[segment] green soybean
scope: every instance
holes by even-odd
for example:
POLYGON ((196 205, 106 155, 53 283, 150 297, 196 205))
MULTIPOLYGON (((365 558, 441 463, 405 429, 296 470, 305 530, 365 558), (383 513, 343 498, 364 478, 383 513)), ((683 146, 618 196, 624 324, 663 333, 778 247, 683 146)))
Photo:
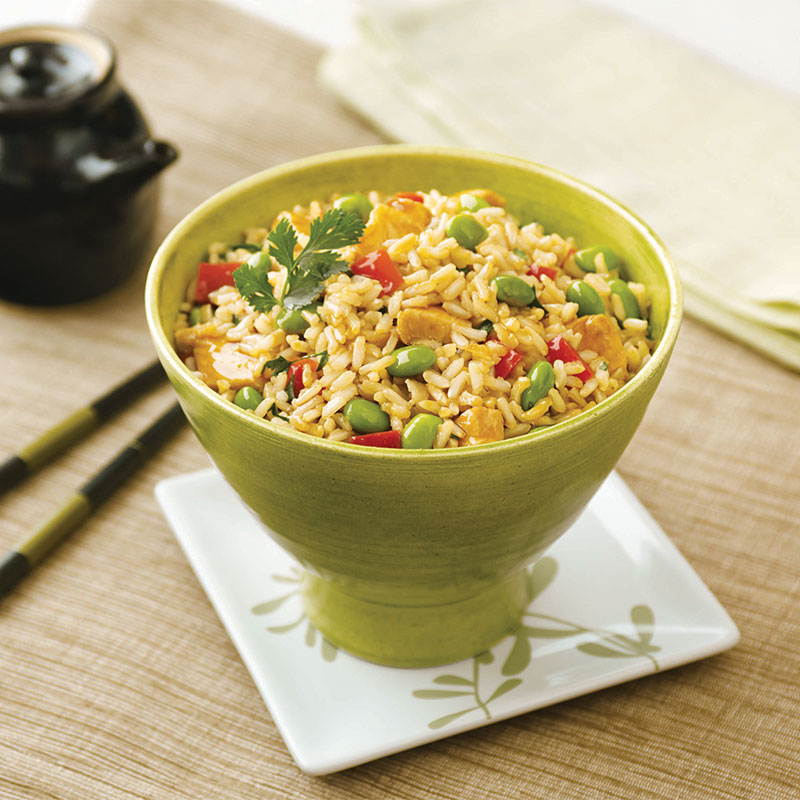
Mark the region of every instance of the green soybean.
POLYGON ((548 394, 549 390, 553 388, 555 384, 554 370, 548 361, 539 361, 530 369, 527 376, 530 382, 528 387, 523 391, 520 397, 520 403, 524 411, 528 411, 540 400, 548 394))
POLYGON ((441 420, 439 417, 431 414, 418 414, 411 419, 405 426, 401 436, 401 445, 403 449, 429 449, 433 446, 441 420))
POLYGON ((360 217, 365 221, 369 216, 373 206, 367 197, 360 193, 353 193, 344 195, 336 200, 333 204, 335 208, 349 212, 360 217))
POLYGON ((202 319, 202 311, 200 306, 195 306, 189 311, 188 321, 189 325, 193 326, 201 323, 202 319))
POLYGON ((301 308, 291 309, 287 308, 282 310, 279 314, 276 320, 278 326, 287 333, 292 334, 299 334, 306 330, 309 326, 309 324, 303 315, 304 311, 316 312, 317 306, 313 304, 301 308))
POLYGON ((489 203, 485 199, 471 194, 465 193, 460 196, 460 205, 462 210, 470 212, 474 212, 484 208, 489 207, 489 203))
POLYGON ((244 409, 255 410, 264 398, 259 391, 252 387, 247 386, 242 388, 235 394, 233 402, 238 406, 244 409))
POLYGON ((632 318, 641 318, 641 313, 638 301, 626 282, 620 279, 614 279, 609 282, 609 287, 612 293, 620 297, 625 313, 625 319, 632 318))
POLYGON ((465 248, 473 250, 488 237, 488 231, 481 223, 468 213, 462 213, 455 216, 450 222, 447 228, 447 235, 455 238, 458 243, 465 248))
POLYGON ((343 416, 346 422, 359 434, 371 433, 385 431, 390 429, 390 419, 388 414, 382 410, 378 404, 361 398, 352 398, 345 406, 343 410, 343 416))
POLYGON ((600 254, 602 254, 607 271, 612 271, 618 268, 618 258, 615 252, 611 248, 601 245, 583 249, 575 253, 574 257, 575 261, 580 268, 587 272, 597 272, 596 258, 600 254))
POLYGON ((271 266, 271 261, 268 252, 264 251, 261 251, 248 257, 245 263, 251 266, 269 270, 271 266))
POLYGON ((594 314, 601 314, 605 313, 605 306, 600 296, 594 288, 584 281, 579 280, 573 282, 567 290, 566 295, 567 300, 578 304, 578 315, 582 316, 594 314))
POLYGON ((436 357, 434 350, 426 345, 411 345, 397 349, 393 352, 394 362, 387 367, 387 373, 397 377, 409 377, 421 374, 424 370, 428 369, 435 363, 436 357))
POLYGON ((491 283, 496 287, 496 292, 497 300, 511 305, 520 307, 529 306, 536 300, 535 290, 525 281, 521 278, 513 275, 501 275, 492 279, 491 283))

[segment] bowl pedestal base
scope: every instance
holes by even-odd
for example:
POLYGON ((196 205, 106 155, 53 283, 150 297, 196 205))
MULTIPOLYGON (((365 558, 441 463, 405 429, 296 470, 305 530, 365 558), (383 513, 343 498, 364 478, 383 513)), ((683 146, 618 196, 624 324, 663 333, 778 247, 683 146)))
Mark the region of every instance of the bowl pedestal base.
POLYGON ((527 570, 523 569, 509 577, 459 601, 436 605, 398 605, 368 601, 347 592, 340 583, 305 574, 303 599, 307 616, 322 634, 341 649, 366 660, 388 666, 413 668, 430 667, 457 662, 487 650, 519 626, 522 614, 529 602, 527 570))

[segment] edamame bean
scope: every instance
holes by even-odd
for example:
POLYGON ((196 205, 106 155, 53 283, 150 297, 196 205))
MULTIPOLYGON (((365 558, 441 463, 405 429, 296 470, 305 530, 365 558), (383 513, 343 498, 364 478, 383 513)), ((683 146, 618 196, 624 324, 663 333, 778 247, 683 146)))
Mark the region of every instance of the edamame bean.
POLYGON ((244 409, 255 410, 264 398, 260 392, 253 387, 247 386, 242 388, 235 394, 233 402, 238 406, 244 409))
POLYGON ((614 279, 609 282, 609 287, 612 293, 620 297, 625 313, 625 319, 632 318, 641 318, 641 312, 639 306, 638 301, 626 282, 620 279, 614 279))
POLYGON ((471 215, 467 213, 462 213, 455 216, 448 225, 447 230, 447 235, 453 237, 463 247, 473 250, 488 237, 488 232, 486 228, 471 215))
POLYGON ((460 205, 462 210, 470 212, 474 212, 480 210, 480 209, 489 207, 489 203, 485 199, 471 194, 465 193, 460 196, 460 205))
POLYGON ((202 320, 202 311, 200 306, 194 306, 189 313, 188 320, 188 324, 192 326, 200 324, 202 320))
POLYGON ((401 438, 401 445, 403 449, 429 449, 433 446, 441 420, 438 416, 423 413, 415 415, 405 426, 401 438))
POLYGON ((578 316, 584 316, 594 314, 601 314, 605 313, 605 306, 599 294, 594 288, 584 281, 579 280, 573 282, 567 290, 566 297, 569 302, 575 302, 578 306, 578 316))
POLYGON ((304 311, 316 312, 317 306, 313 304, 301 308, 293 309, 286 308, 282 310, 276 319, 277 325, 287 333, 292 334, 299 334, 306 330, 309 326, 309 324, 303 315, 304 311))
POLYGON ((367 197, 361 193, 345 194, 334 202, 334 207, 351 213, 362 218, 365 222, 369 216, 373 206, 367 197))
POLYGON ((394 362, 387 367, 387 372, 391 375, 398 377, 409 377, 421 374, 424 370, 428 369, 435 363, 436 357, 434 350, 426 345, 411 345, 397 349, 393 352, 394 362))
POLYGON ((536 300, 535 290, 525 281, 520 277, 512 275, 501 275, 492 279, 491 284, 496 287, 496 292, 497 300, 518 307, 529 306, 536 300))
POLYGON ((390 426, 390 419, 388 414, 382 410, 378 404, 361 398, 352 398, 345 406, 343 410, 344 420, 359 434, 379 432, 389 430, 390 426))
POLYGON ((539 361, 530 369, 527 376, 530 382, 528 387, 523 391, 520 397, 520 403, 524 411, 529 411, 540 400, 547 395, 550 389, 554 387, 555 383, 554 370, 548 361, 539 361))
POLYGON ((587 272, 597 272, 597 267, 596 260, 598 255, 602 255, 606 267, 606 271, 612 271, 618 268, 618 258, 615 252, 610 248, 606 246, 594 246, 576 252, 574 256, 575 261, 580 268, 587 272))
POLYGON ((267 270, 271 269, 271 261, 268 252, 265 251, 261 251, 248 257, 245 263, 249 265, 267 270))

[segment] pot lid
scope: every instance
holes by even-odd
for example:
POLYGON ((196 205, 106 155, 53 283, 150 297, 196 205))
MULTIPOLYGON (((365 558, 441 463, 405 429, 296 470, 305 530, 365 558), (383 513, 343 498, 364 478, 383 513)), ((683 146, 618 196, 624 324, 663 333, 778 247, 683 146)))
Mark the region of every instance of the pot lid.
POLYGON ((0 31, 0 122, 32 122, 82 106, 110 81, 114 69, 115 59, 113 47, 104 37, 88 29, 46 25, 48 26, 30 26, 0 31))

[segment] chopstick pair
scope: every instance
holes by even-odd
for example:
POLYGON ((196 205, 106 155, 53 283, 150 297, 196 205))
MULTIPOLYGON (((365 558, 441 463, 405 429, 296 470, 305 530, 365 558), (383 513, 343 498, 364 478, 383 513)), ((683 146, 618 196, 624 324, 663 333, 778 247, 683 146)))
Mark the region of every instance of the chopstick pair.
MULTIPOLYGON (((19 542, 0 561, 0 597, 8 593, 50 552, 93 512, 178 430, 185 419, 179 405, 175 403, 153 423, 140 433, 122 450, 64 502, 51 517, 19 542)), ((73 413, 0 465, 0 495, 24 481, 27 477, 106 422, 166 377, 160 364, 156 361, 83 408, 73 413)))

